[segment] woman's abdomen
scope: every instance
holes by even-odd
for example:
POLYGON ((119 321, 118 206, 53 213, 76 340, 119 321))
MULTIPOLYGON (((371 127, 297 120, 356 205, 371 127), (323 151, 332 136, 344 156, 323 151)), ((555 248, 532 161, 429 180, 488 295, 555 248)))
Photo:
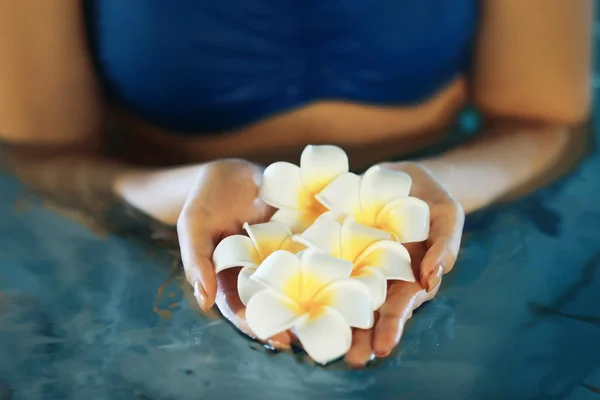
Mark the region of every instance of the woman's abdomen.
POLYGON ((383 160, 401 156, 438 141, 447 126, 466 102, 467 93, 465 79, 457 79, 430 99, 421 104, 410 107, 385 107, 343 102, 316 102, 294 110, 289 110, 225 134, 213 134, 193 136, 175 135, 161 127, 151 124, 121 108, 115 109, 122 131, 128 133, 122 137, 121 143, 128 148, 127 157, 139 162, 155 163, 159 160, 166 164, 196 163, 222 158, 242 158, 264 163, 268 163, 278 160, 290 160, 296 162, 304 145, 324 143, 342 146, 351 156, 353 167, 357 168, 383 160))

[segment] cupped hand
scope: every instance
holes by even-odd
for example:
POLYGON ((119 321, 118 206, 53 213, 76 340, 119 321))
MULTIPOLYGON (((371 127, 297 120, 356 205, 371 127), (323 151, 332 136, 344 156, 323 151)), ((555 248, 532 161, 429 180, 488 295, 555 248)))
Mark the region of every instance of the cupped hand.
MULTIPOLYGON (((237 294, 237 277, 239 269, 226 270, 216 275, 212 261, 212 256, 216 246, 223 237, 239 233, 243 223, 255 224, 268 221, 276 210, 259 200, 258 194, 263 168, 243 160, 221 160, 205 164, 201 169, 196 185, 189 194, 178 220, 177 228, 182 260, 187 280, 194 289, 194 295, 200 306, 205 311, 211 308, 216 302, 222 314, 241 331, 252 336, 244 317, 245 308, 237 294)), ((273 339, 282 346, 289 345, 289 335, 283 334, 273 339)))
MULTIPOLYGON (((242 160, 222 160, 207 164, 203 167, 196 186, 189 195, 178 221, 178 233, 182 258, 188 282, 192 285, 196 299, 203 310, 209 310, 216 301, 220 311, 230 322, 247 335, 254 337, 245 320, 245 308, 237 293, 237 277, 240 269, 227 269, 216 275, 212 262, 213 251, 222 238, 239 232, 244 222, 254 224, 268 221, 276 210, 258 199, 258 194, 263 168, 242 160)), ((414 163, 394 163, 381 166, 406 172, 412 177, 411 195, 426 201, 430 208, 431 220, 430 234, 427 241, 408 245, 417 282, 394 281, 390 285, 385 304, 380 308, 375 326, 368 330, 355 330, 351 349, 346 356, 346 361, 349 365, 358 367, 366 364, 374 354, 380 357, 387 356, 399 342, 406 322, 412 315, 413 311, 436 294, 443 274, 451 270, 454 265, 460 245, 464 218, 464 213, 461 207, 434 177, 421 165, 414 163)), ((288 331, 269 339, 269 343, 275 348, 286 348, 291 344, 292 336, 288 331)))
POLYGON ((383 164, 382 167, 398 170, 408 173, 413 180, 410 195, 421 199, 427 203, 430 209, 431 222, 429 238, 424 242, 405 245, 411 255, 413 269, 417 282, 394 281, 390 283, 385 304, 378 310, 378 317, 374 327, 367 330, 354 330, 352 346, 345 359, 350 366, 363 367, 373 356, 382 357, 388 356, 400 340, 406 323, 415 309, 434 297, 440 286, 442 275, 450 271, 454 266, 460 246, 464 221, 464 211, 457 202, 425 167, 417 163, 404 162, 383 164))

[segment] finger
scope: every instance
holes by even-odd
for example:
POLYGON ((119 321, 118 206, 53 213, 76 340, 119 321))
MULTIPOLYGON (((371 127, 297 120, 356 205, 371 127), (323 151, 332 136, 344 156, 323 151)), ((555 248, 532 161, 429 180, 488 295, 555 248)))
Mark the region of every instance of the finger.
POLYGON ((405 324, 412 314, 413 310, 417 308, 424 300, 419 299, 425 292, 417 282, 397 282, 389 288, 386 301, 379 311, 379 319, 374 329, 373 348, 376 356, 381 357, 386 357, 398 343, 402 334, 405 324))
MULTIPOLYGON (((256 338, 246 321, 245 316, 245 307, 240 298, 237 289, 237 281, 240 269, 236 268, 223 271, 217 275, 218 291, 216 297, 216 303, 222 315, 231 323, 242 332, 251 337, 256 338)), ((289 332, 282 332, 267 340, 268 344, 277 349, 286 349, 290 347, 291 339, 289 332)))
POLYGON ((237 289, 237 281, 240 269, 238 268, 231 268, 223 271, 217 275, 218 289, 216 296, 216 303, 222 315, 244 333, 248 335, 253 336, 245 320, 245 306, 241 301, 237 289))
POLYGON ((267 339, 267 343, 271 346, 276 349, 288 349, 291 347, 291 343, 292 339, 290 333, 286 331, 275 335, 268 340, 267 339))
MULTIPOLYGON (((425 243, 421 242, 417 243, 409 243, 403 244, 408 251, 410 255, 411 259, 411 265, 413 272, 415 276, 419 276, 421 264, 426 252, 427 248, 425 243)), ((395 281, 389 281, 388 284, 393 284, 395 281)))
POLYGON ((430 292, 434 287, 438 285, 442 278, 443 274, 451 270, 456 260, 456 253, 450 249, 446 240, 440 240, 433 245, 426 253, 420 266, 420 276, 419 278, 420 284, 426 291, 430 292))
POLYGON ((345 362, 350 366, 354 368, 363 368, 370 360, 373 353, 372 345, 373 329, 354 329, 353 334, 351 347, 345 357, 345 362))
POLYGON ((245 309, 239 298, 237 291, 228 290, 230 291, 219 291, 216 297, 216 304, 219 310, 224 317, 237 328, 245 334, 254 338, 255 337, 248 325, 245 319, 245 309))
POLYGON ((408 162, 406 163, 395 163, 389 164, 389 168, 400 170, 410 174, 416 184, 411 187, 411 195, 423 199, 429 205, 431 222, 429 238, 426 243, 430 250, 419 267, 419 280, 422 286, 430 290, 438 284, 442 274, 448 272, 453 268, 460 246, 465 215, 464 211, 460 205, 426 167, 415 163, 408 162))
POLYGON ((427 243, 428 249, 424 257, 420 266, 420 275, 419 279, 422 285, 426 290, 430 291, 440 282, 442 275, 452 270, 457 258, 460 247, 464 222, 464 212, 458 204, 451 202, 439 205, 433 208, 431 216, 432 221, 431 226, 430 233, 427 243))
POLYGON ((211 260, 215 245, 214 240, 210 235, 209 221, 201 221, 198 224, 197 218, 192 218, 188 213, 184 212, 180 217, 178 222, 177 229, 182 261, 187 279, 197 293, 197 299, 202 310, 206 311, 213 306, 217 289, 216 279, 213 265, 211 260))
POLYGON ((465 217, 464 211, 460 205, 454 201, 445 203, 434 206, 431 212, 431 223, 430 232, 427 243, 430 248, 437 242, 443 241, 445 245, 450 253, 457 254, 460 247, 465 217))

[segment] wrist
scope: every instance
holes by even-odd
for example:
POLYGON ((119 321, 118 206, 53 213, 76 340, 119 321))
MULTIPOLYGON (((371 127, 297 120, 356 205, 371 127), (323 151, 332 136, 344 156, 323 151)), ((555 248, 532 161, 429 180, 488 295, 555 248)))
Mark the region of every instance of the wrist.
POLYGON ((472 212, 497 201, 509 200, 528 193, 550 182, 571 167, 581 153, 582 142, 575 133, 559 126, 497 125, 486 128, 479 137, 468 143, 441 155, 421 161, 459 201, 466 212, 472 212))
POLYGON ((480 186, 477 182, 485 180, 486 171, 484 167, 479 171, 473 169, 477 166, 470 166, 450 160, 443 155, 439 157, 422 160, 421 163, 459 203, 467 214, 482 208, 492 203, 497 195, 495 188, 491 188, 484 185, 480 186))
POLYGON ((246 175, 252 178, 259 187, 264 170, 264 166, 239 159, 221 159, 202 164, 158 170, 140 169, 131 169, 121 174, 115 181, 114 190, 117 195, 130 205, 164 224, 175 226, 185 203, 192 189, 199 185, 209 175, 216 174, 220 176, 219 181, 226 181, 234 176, 246 175))
POLYGON ((115 180, 113 189, 117 196, 133 207, 166 225, 175 226, 184 204, 191 190, 195 187, 205 165, 204 164, 160 170, 134 169, 125 171, 115 180))

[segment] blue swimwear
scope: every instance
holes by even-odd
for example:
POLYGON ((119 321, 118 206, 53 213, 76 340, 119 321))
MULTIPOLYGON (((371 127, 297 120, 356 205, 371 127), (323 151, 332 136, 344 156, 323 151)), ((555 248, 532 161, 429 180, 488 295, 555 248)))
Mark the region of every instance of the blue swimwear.
POLYGON ((91 0, 88 4, 89 34, 97 68, 110 98, 119 105, 154 124, 187 135, 199 135, 232 130, 284 111, 300 107, 317 100, 334 100, 381 105, 410 105, 426 99, 468 68, 479 14, 477 0, 134 0, 91 0))

